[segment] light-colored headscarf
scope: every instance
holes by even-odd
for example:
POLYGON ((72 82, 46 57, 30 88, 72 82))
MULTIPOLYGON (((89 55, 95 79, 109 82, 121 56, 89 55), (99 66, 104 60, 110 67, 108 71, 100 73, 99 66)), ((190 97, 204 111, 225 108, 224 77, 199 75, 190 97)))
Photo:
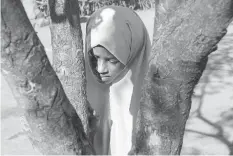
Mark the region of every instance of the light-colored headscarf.
MULTIPOLYGON (((110 148, 111 154, 127 154, 129 151, 134 140, 133 134, 137 113, 139 106, 143 79, 148 66, 148 58, 151 48, 151 44, 148 33, 143 23, 137 14, 128 8, 115 6, 111 6, 102 8, 94 13, 87 22, 85 49, 85 55, 87 66, 87 93, 88 99, 100 118, 102 125, 100 125, 100 130, 103 134, 96 134, 105 136, 104 125, 104 124, 109 118, 112 122, 110 137, 110 148), (99 45, 103 46, 121 62, 125 65, 125 68, 116 76, 111 85, 100 84, 95 80, 92 69, 90 69, 89 54, 90 50, 99 45)), ((101 136, 96 136, 96 140, 100 139, 101 136)), ((97 140, 95 144, 99 144, 97 140)))

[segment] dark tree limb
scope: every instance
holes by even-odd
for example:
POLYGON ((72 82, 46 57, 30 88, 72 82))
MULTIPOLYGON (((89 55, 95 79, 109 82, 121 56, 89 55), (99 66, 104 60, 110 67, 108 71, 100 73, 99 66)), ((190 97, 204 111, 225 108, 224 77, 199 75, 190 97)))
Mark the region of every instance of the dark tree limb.
POLYGON ((81 27, 80 22, 79 7, 78 0, 49 0, 50 15, 52 23, 50 27, 53 52, 53 66, 62 84, 66 94, 77 112, 83 124, 84 130, 88 137, 92 140, 94 136, 95 130, 94 132, 96 119, 93 114, 93 110, 87 100, 86 91, 86 77, 84 64, 83 43, 81 27))
POLYGON ((13 93, 16 98, 19 105, 24 111, 25 125, 27 129, 26 133, 33 144, 42 154, 94 154, 94 151, 84 132, 81 121, 72 105, 70 103, 66 96, 59 80, 49 62, 43 47, 29 21, 20 0, 3 0, 1 3, 1 16, 2 20, 1 25, 1 71, 4 77, 13 91, 13 93))
POLYGON ((143 89, 143 93, 137 124, 136 142, 132 148, 131 154, 180 154, 186 122, 189 115, 191 104, 191 99, 194 87, 198 82, 206 66, 209 54, 217 49, 217 44, 226 33, 226 29, 232 20, 233 14, 233 0, 228 0, 156 0, 153 44, 152 52, 150 56, 149 67, 145 80, 143 89))

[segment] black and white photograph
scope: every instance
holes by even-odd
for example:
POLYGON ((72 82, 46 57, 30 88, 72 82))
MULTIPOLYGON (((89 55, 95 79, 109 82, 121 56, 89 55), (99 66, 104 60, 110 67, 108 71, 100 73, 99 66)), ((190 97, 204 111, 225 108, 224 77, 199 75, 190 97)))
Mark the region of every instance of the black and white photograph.
POLYGON ((1 123, 1 155, 233 155, 233 0, 1 0, 1 123))

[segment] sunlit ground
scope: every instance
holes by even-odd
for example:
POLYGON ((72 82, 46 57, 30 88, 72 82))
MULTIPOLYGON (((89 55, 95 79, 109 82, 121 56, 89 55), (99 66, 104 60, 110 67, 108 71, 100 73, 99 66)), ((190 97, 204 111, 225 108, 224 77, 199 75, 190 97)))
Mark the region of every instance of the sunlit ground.
MULTIPOLYGON (((182 154, 222 154, 220 155, 228 154, 233 151, 233 43, 233 22, 228 29, 228 33, 221 41, 218 46, 218 50, 209 56, 209 61, 206 69, 200 81, 195 90, 193 97, 192 107, 189 119, 187 122, 183 145, 182 154)), ((21 119, 22 113, 17 107, 17 104, 7 84, 1 75, 1 154, 39 154, 39 152, 35 151, 24 133, 21 119)), ((41 27, 36 26, 36 30, 47 52, 48 56, 51 62, 52 60, 50 36, 49 26, 40 28, 41 27)), ((138 12, 149 32, 151 38, 153 34, 153 21, 154 13, 152 9, 147 11, 140 11, 138 12)), ((85 36, 85 23, 82 23, 83 36, 85 36)))

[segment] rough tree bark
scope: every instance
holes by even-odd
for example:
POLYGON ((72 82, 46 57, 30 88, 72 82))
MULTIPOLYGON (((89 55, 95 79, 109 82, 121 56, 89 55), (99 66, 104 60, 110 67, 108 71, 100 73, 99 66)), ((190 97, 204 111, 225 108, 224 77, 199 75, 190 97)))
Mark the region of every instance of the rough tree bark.
POLYGON ((84 62, 83 45, 82 32, 80 22, 79 7, 78 0, 49 0, 50 15, 52 23, 50 26, 52 44, 53 52, 53 67, 57 74, 62 84, 66 94, 72 104, 76 110, 83 124, 84 130, 87 135, 91 140, 93 139, 95 124, 96 119, 93 114, 93 111, 87 100, 86 91, 86 80, 84 62))
POLYGON ((156 0, 154 28, 153 46, 149 62, 149 68, 144 82, 144 86, 140 109, 138 117, 137 126, 136 141, 132 147, 131 154, 180 154, 182 144, 186 121, 189 115, 191 104, 191 97, 195 86, 199 80, 206 65, 210 53, 216 50, 216 45, 226 33, 226 29, 232 20, 233 14, 233 0, 188 0, 156 0))
POLYGON ((43 47, 29 21, 20 0, 3 0, 1 3, 1 56, 1 71, 12 90, 21 108, 25 111, 24 116, 27 131, 25 132, 36 148, 43 154, 94 154, 94 151, 84 132, 81 121, 72 105, 70 103, 64 92, 60 82, 49 62, 43 47))

